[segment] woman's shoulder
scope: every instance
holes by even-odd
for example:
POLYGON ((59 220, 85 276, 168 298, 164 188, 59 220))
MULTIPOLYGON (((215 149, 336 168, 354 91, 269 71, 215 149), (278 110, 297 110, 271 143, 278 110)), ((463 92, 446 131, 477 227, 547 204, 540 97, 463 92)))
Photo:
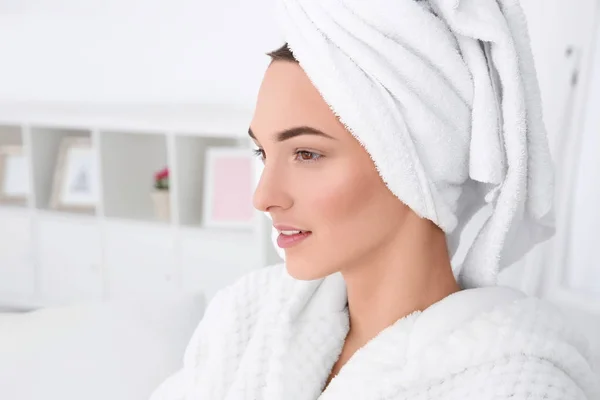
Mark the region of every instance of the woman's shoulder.
POLYGON ((497 377, 499 386, 506 384, 509 376, 515 377, 514 384, 529 389, 536 382, 545 385, 550 383, 572 392, 595 393, 587 397, 593 398, 600 388, 594 370, 594 364, 586 338, 570 324, 563 311, 550 302, 507 288, 496 287, 461 291, 428 312, 424 312, 420 327, 415 326, 415 340, 411 344, 414 357, 418 356, 419 364, 423 376, 444 377, 449 371, 468 370, 473 372, 480 371, 482 376, 486 376, 486 385, 493 385, 493 378, 497 377), (442 354, 445 362, 438 362, 442 354))

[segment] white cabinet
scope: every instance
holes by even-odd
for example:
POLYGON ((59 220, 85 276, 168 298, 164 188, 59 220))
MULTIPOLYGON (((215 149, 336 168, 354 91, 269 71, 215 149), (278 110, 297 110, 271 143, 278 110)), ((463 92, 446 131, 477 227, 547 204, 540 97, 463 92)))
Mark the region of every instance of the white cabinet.
POLYGON ((3 104, 0 108, 0 145, 22 145, 30 168, 30 193, 26 203, 19 206, 0 202, 0 308, 23 309, 127 297, 145 298, 203 289, 208 297, 266 259, 260 250, 266 248, 260 229, 251 228, 241 231, 231 228, 216 231, 205 229, 202 213, 204 197, 210 188, 204 177, 208 150, 213 147, 246 148, 250 157, 250 143, 246 133, 252 110, 247 108, 200 105, 173 106, 54 104, 3 104), (94 159, 98 162, 98 169, 92 174, 98 190, 95 207, 84 212, 72 210, 55 210, 51 200, 55 193, 55 178, 60 176, 60 151, 64 138, 89 138, 94 159), (156 172, 169 169, 169 220, 158 217, 153 200, 156 172))
POLYGON ((148 223, 134 224, 129 222, 107 221, 105 227, 105 267, 107 275, 107 288, 109 298, 150 294, 158 294, 176 291, 178 287, 178 282, 175 269, 174 236, 172 226, 148 223))
POLYGON ((33 247, 31 231, 31 222, 29 210, 5 208, 7 209, 0 209, 0 293, 7 295, 15 295, 21 297, 30 297, 34 295, 35 287, 35 274, 32 249, 33 247))
POLYGON ((261 258, 258 256, 260 249, 256 235, 251 231, 244 231, 234 232, 215 229, 191 230, 181 230, 180 236, 182 276, 184 290, 190 292, 203 291, 208 301, 212 298, 217 290, 226 286, 248 272, 259 267, 258 263, 261 258))
POLYGON ((169 224, 110 219, 68 213, 0 207, 0 306, 31 307, 64 305, 96 300, 171 295, 179 292, 202 293, 209 301, 218 290, 232 283, 249 272, 262 266, 264 244, 254 229, 209 229, 190 227, 184 228, 169 224))
POLYGON ((83 217, 76 218, 72 216, 68 218, 58 215, 42 214, 35 223, 39 242, 39 256, 41 296, 43 302, 47 304, 63 304, 75 301, 96 300, 102 298, 102 270, 101 237, 98 221, 93 217, 83 217))

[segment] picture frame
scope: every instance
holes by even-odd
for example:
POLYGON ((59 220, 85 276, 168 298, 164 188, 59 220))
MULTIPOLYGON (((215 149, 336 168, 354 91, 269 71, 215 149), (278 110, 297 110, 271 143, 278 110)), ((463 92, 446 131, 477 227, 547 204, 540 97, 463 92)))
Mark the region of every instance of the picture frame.
POLYGON ((19 205, 26 205, 30 194, 30 170, 27 158, 23 147, 19 145, 6 145, 0 147, 0 203, 19 205))
POLYGON ((204 190, 203 225, 212 228, 224 228, 243 229, 252 227, 255 220, 255 211, 252 204, 252 198, 255 186, 255 174, 256 170, 255 161, 250 149, 243 148, 209 147, 206 153, 204 177, 205 186, 204 190))
POLYGON ((52 209, 79 212, 95 212, 99 199, 99 192, 97 182, 97 168, 95 156, 90 137, 66 137, 61 140, 60 148, 54 173, 52 192, 50 205, 52 209))

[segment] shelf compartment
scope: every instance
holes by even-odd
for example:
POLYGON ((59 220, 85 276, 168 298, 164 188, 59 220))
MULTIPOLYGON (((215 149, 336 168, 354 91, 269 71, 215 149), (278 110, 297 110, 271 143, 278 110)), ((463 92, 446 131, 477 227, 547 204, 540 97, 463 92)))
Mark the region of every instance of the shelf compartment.
POLYGON ((158 171, 169 165, 166 134, 103 131, 99 133, 100 146, 101 172, 104 211, 104 216, 124 219, 150 221, 157 221, 152 200, 154 174, 158 171))
POLYGON ((175 148, 175 183, 174 188, 177 192, 175 197, 177 200, 178 220, 181 225, 186 226, 201 226, 203 222, 202 217, 205 198, 205 181, 204 183, 207 148, 218 147, 239 147, 240 140, 214 137, 205 137, 186 135, 179 135, 174 138, 175 148))
POLYGON ((23 143, 22 135, 22 131, 19 126, 7 125, 0 125, 0 146, 21 146, 23 143))
MULTIPOLYGON (((33 177, 34 197, 34 205, 37 209, 46 210, 51 210, 55 212, 66 212, 86 214, 95 214, 96 208, 92 209, 74 209, 64 210, 54 209, 53 204, 53 190, 58 182, 56 174, 56 171, 60 158, 61 147, 67 138, 74 139, 85 139, 92 142, 92 138, 91 131, 80 129, 71 129, 36 127, 30 128, 31 154, 31 161, 33 177)), ((88 177, 92 180, 89 184, 98 187, 98 179, 97 168, 92 168, 92 176, 88 177)))

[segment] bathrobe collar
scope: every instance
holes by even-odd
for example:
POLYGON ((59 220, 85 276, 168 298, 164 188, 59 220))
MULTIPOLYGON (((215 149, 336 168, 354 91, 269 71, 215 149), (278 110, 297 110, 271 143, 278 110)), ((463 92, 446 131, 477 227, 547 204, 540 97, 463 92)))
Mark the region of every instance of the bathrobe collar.
POLYGON ((347 398, 378 399, 413 381, 416 377, 408 370, 417 368, 406 368, 411 355, 418 354, 445 331, 449 331, 476 315, 501 303, 521 298, 524 294, 509 288, 473 289, 456 293, 431 306, 423 312, 417 311, 399 320, 381 332, 356 352, 323 392, 323 388, 333 366, 340 354, 349 328, 346 285, 340 272, 322 279, 311 281, 300 281, 293 278, 284 271, 283 283, 275 287, 269 297, 269 302, 262 312, 259 323, 241 362, 227 399, 237 400, 239 393, 248 393, 248 387, 254 384, 256 397, 266 400, 292 399, 296 400, 333 399, 347 398), (488 300, 468 302, 473 306, 467 307, 458 307, 466 301, 466 296, 488 300))

